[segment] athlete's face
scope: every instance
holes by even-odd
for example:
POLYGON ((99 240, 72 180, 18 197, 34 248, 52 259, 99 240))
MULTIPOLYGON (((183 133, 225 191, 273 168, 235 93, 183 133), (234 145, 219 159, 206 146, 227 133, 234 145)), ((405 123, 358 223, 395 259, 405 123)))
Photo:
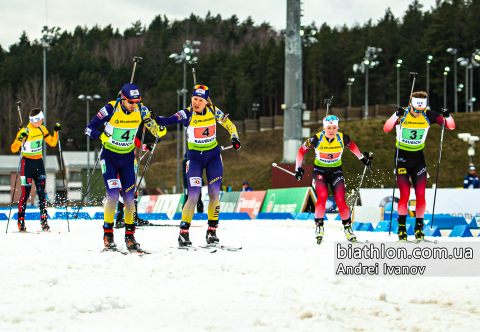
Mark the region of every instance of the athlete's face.
POLYGON ((122 105, 124 108, 125 109, 130 112, 134 111, 136 106, 137 106, 137 102, 133 102, 126 100, 122 100, 122 105))
POLYGON ((324 129, 326 137, 330 139, 335 137, 338 131, 338 127, 333 125, 330 125, 324 128, 324 129))
POLYGON ((43 119, 35 122, 31 122, 32 125, 36 128, 37 128, 43 123, 43 119))
POLYGON ((198 113, 202 113, 208 102, 208 101, 203 98, 195 96, 193 96, 192 99, 192 106, 195 112, 196 111, 198 113))
POLYGON ((410 107, 411 105, 411 109, 410 113, 416 118, 420 116, 421 116, 421 115, 425 110, 425 108, 421 109, 417 108, 415 109, 411 104, 410 107))

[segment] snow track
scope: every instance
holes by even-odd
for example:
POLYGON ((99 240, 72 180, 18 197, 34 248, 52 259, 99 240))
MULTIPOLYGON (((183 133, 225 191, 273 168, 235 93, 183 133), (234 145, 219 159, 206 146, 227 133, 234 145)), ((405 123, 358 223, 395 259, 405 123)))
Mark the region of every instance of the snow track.
MULTIPOLYGON (((387 330, 410 331, 479 331, 480 311, 480 284, 478 278, 335 278, 333 270, 333 241, 345 239, 339 221, 326 222, 325 242, 318 246, 314 237, 313 221, 221 221, 218 235, 224 245, 244 247, 241 251, 231 252, 220 250, 213 254, 202 251, 184 251, 173 248, 177 245, 178 228, 157 227, 138 229, 135 237, 151 255, 142 256, 131 254, 126 256, 113 252, 102 253, 102 221, 70 220, 71 233, 67 232, 66 221, 51 220, 52 233, 34 234, 2 233, 0 252, 0 331, 230 331, 383 331, 387 330)), ((357 232, 359 240, 396 241, 396 236, 389 237, 384 233, 357 232)), ((194 245, 204 245, 206 227, 191 227, 191 238, 194 245)), ((114 230, 115 240, 120 249, 125 249, 123 230, 114 230)), ((40 231, 40 222, 27 220, 28 231, 40 231)), ((439 242, 452 240, 440 238, 439 242)))

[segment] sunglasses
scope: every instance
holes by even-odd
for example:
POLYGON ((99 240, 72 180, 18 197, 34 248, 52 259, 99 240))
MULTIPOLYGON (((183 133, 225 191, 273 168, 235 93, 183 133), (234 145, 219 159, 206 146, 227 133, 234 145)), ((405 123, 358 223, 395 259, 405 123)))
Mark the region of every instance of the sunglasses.
POLYGON ((204 85, 196 85, 194 88, 194 90, 199 89, 208 90, 208 87, 204 85))
POLYGON ((327 121, 337 121, 340 119, 336 116, 329 116, 324 119, 327 121))

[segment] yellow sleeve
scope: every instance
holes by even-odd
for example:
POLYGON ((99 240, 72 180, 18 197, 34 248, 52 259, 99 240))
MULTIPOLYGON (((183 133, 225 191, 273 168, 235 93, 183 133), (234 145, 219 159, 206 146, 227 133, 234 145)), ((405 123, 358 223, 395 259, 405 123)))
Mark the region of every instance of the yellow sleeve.
POLYGON ((238 138, 238 134, 235 126, 230 120, 228 117, 225 117, 223 121, 218 123, 222 126, 226 129, 227 129, 230 134, 231 138, 235 137, 238 138))
POLYGON ((44 137, 45 142, 49 145, 53 147, 55 147, 58 141, 58 132, 54 131, 54 133, 53 137, 49 134, 48 130, 43 126, 42 125, 42 130, 44 137))
POLYGON ((167 132, 166 127, 163 127, 163 130, 161 130, 159 125, 156 122, 156 120, 150 117, 150 111, 142 104, 141 114, 142 118, 142 120, 146 119, 150 119, 151 120, 147 122, 143 122, 146 127, 152 134, 154 136, 157 138, 160 138, 164 136, 167 132))
POLYGON ((11 149, 12 153, 14 153, 18 152, 22 144, 22 141, 18 139, 22 130, 20 130, 17 134, 15 139, 12 145, 11 144, 11 149))

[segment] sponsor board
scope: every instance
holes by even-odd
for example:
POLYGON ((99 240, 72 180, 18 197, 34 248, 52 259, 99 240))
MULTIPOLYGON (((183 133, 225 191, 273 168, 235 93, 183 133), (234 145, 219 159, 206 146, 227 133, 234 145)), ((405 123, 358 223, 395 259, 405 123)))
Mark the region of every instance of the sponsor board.
POLYGON ((262 207, 261 212, 280 212, 295 213, 306 212, 309 199, 314 206, 316 202, 315 196, 311 187, 302 187, 298 188, 274 189, 268 189, 262 207))
MULTIPOLYGON (((469 220, 476 216, 480 216, 480 206, 478 203, 480 200, 480 190, 470 190, 447 188, 438 188, 435 207, 435 214, 450 214, 453 216, 462 216, 469 220)), ((385 207, 385 211, 390 211, 392 193, 392 189, 372 189, 362 188, 360 192, 360 198, 363 206, 372 207, 385 207)), ((433 200, 436 189, 430 188, 425 189, 426 209, 425 214, 431 214, 433 206, 433 200)), ((415 190, 411 187, 409 200, 416 200, 415 190)), ((400 196, 397 190, 395 193, 395 202, 398 202, 400 196)), ((397 206, 395 203, 394 209, 395 211, 397 206)))
POLYGON ((241 192, 235 211, 236 212, 244 212, 248 213, 251 218, 255 219, 261 208, 267 192, 265 191, 252 191, 250 192, 241 192))

